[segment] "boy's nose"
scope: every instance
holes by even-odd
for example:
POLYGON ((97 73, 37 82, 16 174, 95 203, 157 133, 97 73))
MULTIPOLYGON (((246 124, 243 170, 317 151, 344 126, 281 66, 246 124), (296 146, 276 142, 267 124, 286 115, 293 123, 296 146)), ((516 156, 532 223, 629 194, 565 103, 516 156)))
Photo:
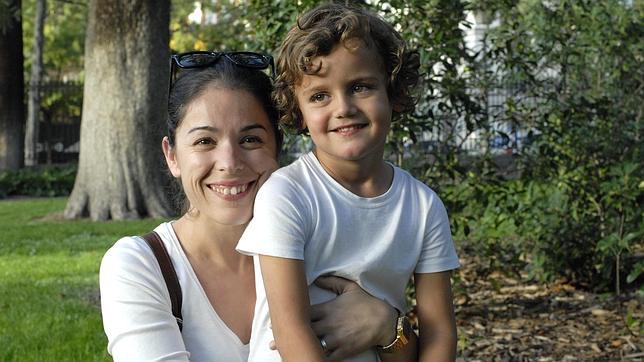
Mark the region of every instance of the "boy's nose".
POLYGON ((346 118, 355 115, 357 110, 355 105, 351 97, 346 95, 342 96, 336 97, 336 101, 335 118, 346 118))

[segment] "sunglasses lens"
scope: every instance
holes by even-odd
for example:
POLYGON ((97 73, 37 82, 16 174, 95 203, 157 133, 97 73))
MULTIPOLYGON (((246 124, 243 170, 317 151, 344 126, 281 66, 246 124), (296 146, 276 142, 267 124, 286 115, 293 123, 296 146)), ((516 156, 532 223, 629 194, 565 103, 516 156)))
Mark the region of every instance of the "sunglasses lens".
POLYGON ((236 63, 247 67, 258 68, 266 68, 269 64, 266 57, 259 54, 251 53, 231 53, 227 55, 236 63))
POLYGON ((177 59, 178 63, 181 67, 188 68, 194 68, 207 66, 215 62, 219 58, 219 54, 205 53, 191 53, 189 54, 185 54, 181 56, 177 59))

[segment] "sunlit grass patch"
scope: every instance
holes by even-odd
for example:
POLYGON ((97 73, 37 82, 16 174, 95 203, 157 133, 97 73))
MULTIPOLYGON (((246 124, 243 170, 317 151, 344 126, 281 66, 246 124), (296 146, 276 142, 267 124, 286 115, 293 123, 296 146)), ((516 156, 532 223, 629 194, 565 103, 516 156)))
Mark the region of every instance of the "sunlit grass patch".
POLYGON ((106 249, 122 236, 141 234, 150 230, 161 221, 155 220, 116 222, 92 222, 88 220, 71 221, 62 219, 66 198, 48 198, 44 199, 17 199, 0 201, 0 290, 0 360, 11 361, 97 361, 111 360, 106 351, 106 339, 102 328, 98 282, 98 272, 101 259, 106 249))

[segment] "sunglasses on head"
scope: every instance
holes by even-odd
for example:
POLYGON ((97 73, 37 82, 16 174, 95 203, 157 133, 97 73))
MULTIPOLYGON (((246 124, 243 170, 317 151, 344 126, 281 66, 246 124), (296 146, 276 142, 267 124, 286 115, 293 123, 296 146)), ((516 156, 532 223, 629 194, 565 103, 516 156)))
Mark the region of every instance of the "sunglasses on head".
POLYGON ((172 85, 176 81, 177 69, 189 69, 202 68, 214 65, 223 57, 237 66, 260 70, 266 69, 270 67, 272 76, 275 76, 274 62, 272 57, 267 55, 251 52, 225 52, 203 51, 195 51, 177 54, 171 56, 171 65, 169 89, 172 89, 172 85))

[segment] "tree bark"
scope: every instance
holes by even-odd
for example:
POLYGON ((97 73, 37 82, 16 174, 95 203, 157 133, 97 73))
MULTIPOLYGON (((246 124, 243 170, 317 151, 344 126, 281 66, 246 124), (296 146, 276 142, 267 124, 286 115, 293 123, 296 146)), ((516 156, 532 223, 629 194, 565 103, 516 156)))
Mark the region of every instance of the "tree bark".
POLYGON ((6 27, 0 28, 0 78, 0 170, 17 170, 23 165, 24 100, 23 51, 21 11, 21 0, 4 0, 7 12, 1 16, 10 17, 6 20, 6 27))
POLYGON ((85 49, 85 76, 78 175, 65 210, 65 218, 90 217, 94 220, 141 218, 145 216, 164 217, 173 214, 167 191, 167 173, 160 146, 166 119, 169 53, 169 0, 90 0, 85 49))
POLYGON ((43 71, 44 29, 44 24, 46 13, 46 0, 36 0, 36 4, 33 52, 32 57, 31 74, 29 84, 29 90, 28 109, 25 136, 25 166, 33 166, 38 164, 38 160, 37 147, 39 135, 40 105, 41 98, 40 94, 41 82, 43 71))

